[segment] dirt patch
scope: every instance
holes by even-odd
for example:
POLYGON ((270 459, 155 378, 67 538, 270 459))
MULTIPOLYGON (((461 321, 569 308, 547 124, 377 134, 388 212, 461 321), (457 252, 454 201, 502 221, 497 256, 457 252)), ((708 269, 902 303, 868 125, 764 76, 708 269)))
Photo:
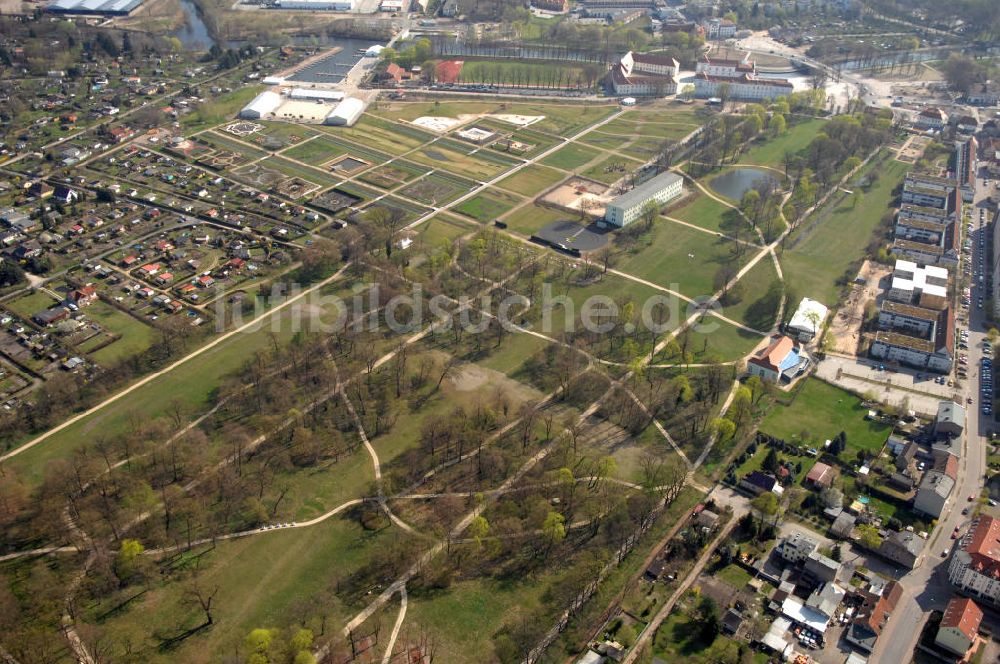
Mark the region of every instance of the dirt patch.
POLYGON ((829 330, 834 339, 834 351, 850 355, 856 354, 861 337, 861 327, 864 321, 865 306, 869 302, 875 302, 879 291, 879 283, 891 273, 891 268, 865 260, 857 276, 865 282, 855 281, 845 302, 833 317, 829 330))
POLYGON ((490 386, 503 390, 518 400, 526 400, 539 397, 539 393, 531 387, 510 378, 503 373, 474 364, 463 364, 460 369, 452 374, 449 379, 452 387, 458 392, 474 392, 490 386))

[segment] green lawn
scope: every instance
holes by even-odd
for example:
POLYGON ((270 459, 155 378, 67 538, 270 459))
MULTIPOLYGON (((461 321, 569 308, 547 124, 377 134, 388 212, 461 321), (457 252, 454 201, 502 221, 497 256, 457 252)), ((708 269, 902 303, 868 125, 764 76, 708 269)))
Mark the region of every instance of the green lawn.
MULTIPOLYGON (((274 341, 269 317, 268 323, 233 336, 163 375, 159 376, 117 401, 53 434, 43 442, 8 460, 5 465, 30 487, 41 480, 50 461, 67 458, 83 444, 92 440, 95 435, 114 436, 133 426, 135 413, 141 413, 147 421, 167 416, 175 399, 182 409, 189 411, 192 417, 214 404, 213 392, 223 383, 226 376, 242 367, 249 357, 272 346, 274 341)), ((293 335, 289 310, 285 309, 279 315, 282 323, 277 325, 276 337, 279 342, 289 340, 293 335)))
POLYGON ((717 271, 725 264, 743 264, 748 258, 749 251, 736 260, 731 249, 735 246, 732 241, 704 233, 667 220, 656 221, 651 234, 651 241, 638 252, 627 256, 620 264, 620 269, 673 290, 677 290, 692 298, 711 295, 715 290, 714 280, 717 271))
POLYGON ((810 443, 814 446, 834 437, 842 430, 846 433, 848 450, 844 454, 846 459, 852 457, 857 450, 876 451, 882 447, 891 430, 889 425, 864 419, 868 409, 861 407, 861 399, 851 393, 815 378, 809 378, 796 388, 793 404, 786 406, 780 403, 774 406, 761 424, 761 431, 789 441, 800 440, 810 443))
POLYGON ((512 192, 527 196, 535 196, 544 190, 554 185, 566 176, 560 171, 537 164, 533 164, 518 171, 499 182, 498 186, 512 192))
MULTIPOLYGON (((684 611, 675 608, 659 628, 654 638, 653 655, 673 664, 715 664, 719 662, 733 662, 740 661, 740 643, 719 633, 710 643, 700 637, 701 623, 684 611)), ((766 656, 751 651, 751 662, 768 662, 766 656)))
POLYGON ((144 351, 152 344, 157 334, 153 328, 104 302, 98 300, 84 309, 86 316, 97 322, 108 331, 121 336, 118 340, 91 354, 91 359, 104 366, 109 366, 122 359, 144 351))
POLYGON ((883 162, 872 161, 865 173, 878 172, 879 179, 870 190, 864 193, 856 207, 852 207, 852 198, 842 193, 835 195, 824 208, 802 222, 787 242, 780 256, 785 280, 802 296, 810 297, 832 307, 839 298, 838 280, 855 276, 847 274, 848 268, 860 261, 874 231, 893 200, 892 190, 902 181, 909 166, 887 156, 883 162))
POLYGON ((480 60, 465 60, 458 79, 460 82, 477 84, 502 84, 544 86, 571 88, 588 88, 586 82, 588 78, 585 66, 568 64, 564 61, 507 61, 499 59, 486 61, 480 60))
MULTIPOLYGON (((581 314, 589 298, 596 296, 605 296, 620 304, 630 300, 634 303, 637 314, 642 311, 643 304, 655 297, 670 297, 665 294, 646 285, 612 274, 606 274, 601 280, 583 285, 569 285, 561 281, 551 285, 551 299, 547 301, 543 297, 542 303, 545 308, 541 313, 542 318, 537 329, 547 335, 558 338, 560 334, 571 329, 582 331, 581 314)), ((683 317, 685 307, 681 306, 682 315, 667 321, 665 325, 671 329, 675 328, 683 317)), ((637 340, 640 345, 649 343, 649 334, 641 334, 637 340)), ((591 300, 591 306, 598 306, 600 302, 591 300)))
POLYGON ((450 246, 454 240, 461 236, 475 231, 477 227, 464 221, 459 217, 453 216, 446 213, 440 213, 416 228, 417 236, 416 242, 431 250, 450 246))
POLYGON ((409 200, 432 206, 441 206, 467 193, 475 187, 475 182, 444 172, 437 171, 419 179, 399 190, 398 195, 409 200))
POLYGON ((586 177, 609 185, 636 171, 642 165, 640 161, 617 155, 611 155, 586 169, 580 174, 586 177))
POLYGON ((540 229, 552 223, 559 221, 576 220, 579 215, 573 215, 567 212, 537 205, 526 205, 506 217, 503 221, 507 224, 509 229, 529 236, 535 233, 540 229))
POLYGON ((457 205, 454 210, 482 222, 490 222, 511 209, 520 202, 520 198, 497 189, 491 188, 457 205))
POLYGON ((269 153, 262 149, 255 148, 240 142, 248 139, 236 139, 229 135, 212 131, 202 133, 198 137, 199 141, 221 150, 226 150, 240 154, 247 159, 257 159, 265 156, 269 153))
POLYGON ((284 156, 315 166, 319 166, 341 155, 348 153, 348 149, 341 145, 328 140, 321 136, 300 143, 282 152, 284 156))
POLYGON ((51 308, 59 302, 43 291, 36 291, 23 296, 4 304, 6 308, 24 318, 29 319, 36 313, 51 308))
POLYGON ((181 116, 179 122, 186 131, 197 131, 221 123, 226 120, 234 118, 237 112, 263 90, 264 86, 259 85, 241 86, 232 92, 214 96, 211 100, 199 105, 193 112, 181 116))
POLYGON ((221 541, 197 562, 197 581, 205 588, 219 588, 213 604, 214 626, 184 640, 175 649, 161 650, 155 634, 174 634, 199 623, 198 611, 186 595, 190 582, 179 579, 167 584, 154 578, 151 589, 125 609, 98 623, 95 618, 114 606, 110 601, 97 606, 79 606, 85 620, 116 642, 127 640, 135 647, 141 647, 145 661, 150 663, 183 662, 198 664, 221 661, 241 645, 250 630, 260 627, 278 627, 289 623, 288 612, 296 603, 320 597, 331 625, 338 629, 359 607, 349 607, 327 590, 368 561, 376 549, 385 544, 396 530, 391 527, 375 532, 364 531, 356 522, 345 517, 334 517, 312 527, 271 532, 237 540, 221 541))
POLYGON ((281 172, 292 177, 297 177, 324 187, 341 182, 338 178, 318 167, 311 167, 287 160, 279 156, 271 156, 259 162, 260 166, 281 172))
MULTIPOLYGON (((689 338, 688 349, 695 364, 713 361, 732 361, 740 359, 748 354, 765 338, 761 335, 752 333, 730 324, 713 316, 705 316, 685 332, 689 338)), ((693 305, 681 307, 685 317, 692 312, 693 305)), ((677 360, 663 360, 668 362, 677 360)))
POLYGON ((455 148, 451 147, 449 143, 439 141, 423 147, 412 153, 407 155, 407 159, 435 168, 446 170, 461 176, 484 180, 490 179, 509 169, 515 162, 498 153, 485 151, 470 155, 455 148))
MULTIPOLYGON (((485 113, 540 116, 544 119, 529 125, 532 130, 567 136, 576 133, 585 127, 607 117, 620 109, 616 103, 586 103, 582 104, 567 102, 507 103, 493 101, 471 100, 441 100, 437 101, 403 102, 389 102, 370 112, 371 114, 390 119, 399 119, 409 121, 422 116, 453 117, 485 113)), ((516 130, 518 125, 503 123, 516 130)))
POLYGON ((785 153, 796 153, 804 149, 822 129, 826 121, 818 119, 809 119, 789 126, 785 133, 780 136, 755 143, 740 156, 739 163, 746 164, 754 164, 774 167, 779 169, 783 168, 785 153))
POLYGON ((752 578, 750 574, 742 567, 734 563, 730 563, 729 565, 713 573, 713 577, 717 578, 733 587, 737 591, 743 590, 752 578))
POLYGON ((768 289, 779 279, 771 256, 765 256, 738 281, 737 292, 741 300, 724 307, 724 314, 730 318, 758 330, 769 331, 775 320, 780 299, 768 297, 768 289))
POLYGON ((434 139, 435 135, 412 125, 395 122, 374 116, 366 113, 354 127, 326 127, 325 131, 395 155, 402 154, 434 139))
MULTIPOLYGON (((668 208, 666 215, 712 231, 725 232, 725 227, 730 223, 727 218, 733 217, 736 213, 733 209, 713 198, 702 193, 695 191, 693 195, 685 198, 677 208, 668 208)), ((749 224, 737 217, 743 227, 741 237, 748 237, 748 233, 751 229, 749 224)))
POLYGON ((469 662, 470 653, 477 653, 473 660, 483 663, 496 662, 492 636, 517 609, 529 611, 539 606, 539 597, 546 584, 535 578, 520 578, 502 581, 489 578, 479 578, 451 584, 447 591, 410 597, 406 620, 414 634, 421 628, 432 634, 436 655, 443 662, 469 662))
POLYGON ((565 146, 541 160, 542 163, 559 168, 570 171, 577 169, 595 159, 603 153, 591 148, 575 143, 565 146))

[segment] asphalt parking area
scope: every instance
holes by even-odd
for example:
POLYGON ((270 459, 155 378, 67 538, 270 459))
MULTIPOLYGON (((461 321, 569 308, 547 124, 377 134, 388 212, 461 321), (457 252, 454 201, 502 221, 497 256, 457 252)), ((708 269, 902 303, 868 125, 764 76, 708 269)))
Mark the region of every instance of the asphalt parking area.
POLYGON ((608 243, 611 230, 599 228, 595 222, 586 225, 573 221, 558 221, 544 227, 537 232, 537 236, 553 244, 576 249, 582 252, 593 251, 599 249, 608 243))

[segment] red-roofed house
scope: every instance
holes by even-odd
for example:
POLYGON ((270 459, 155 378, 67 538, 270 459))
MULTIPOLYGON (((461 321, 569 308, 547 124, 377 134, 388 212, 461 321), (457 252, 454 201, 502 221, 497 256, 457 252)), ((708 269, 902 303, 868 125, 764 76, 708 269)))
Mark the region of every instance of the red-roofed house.
POLYGON ((406 70, 395 63, 390 63, 386 69, 386 75, 397 83, 399 83, 410 78, 409 74, 406 70))
POLYGON ((959 591, 995 606, 1000 606, 1000 520, 987 516, 982 516, 975 520, 952 557, 948 570, 949 581, 959 591))
POLYGON ((97 299, 97 292, 95 286, 88 284, 80 288, 70 291, 67 297, 67 301, 79 307, 87 306, 97 299))
POLYGON ((821 462, 817 462, 808 473, 806 478, 807 482, 819 488, 824 487, 830 487, 834 479, 834 470, 828 465, 821 462))
POLYGON ((902 588, 896 581, 891 581, 885 586, 880 595, 865 593, 862 604, 858 609, 856 617, 845 635, 849 642, 870 653, 874 648, 881 631, 898 603, 902 595, 902 588))
POLYGON ((798 343, 790 337, 782 335, 775 335, 767 347, 759 351, 747 361, 747 373, 752 376, 759 376, 761 379, 776 383, 780 382, 784 378, 793 378, 809 365, 806 356, 800 355, 798 343))
POLYGON ((145 276, 150 277, 158 273, 161 269, 161 265, 158 263, 151 263, 145 265, 140 268, 140 270, 145 276))
POLYGON ((942 618, 937 635, 935 639, 935 644, 944 649, 961 657, 965 656, 975 644, 980 624, 984 615, 982 610, 970 598, 953 598, 949 602, 942 618))

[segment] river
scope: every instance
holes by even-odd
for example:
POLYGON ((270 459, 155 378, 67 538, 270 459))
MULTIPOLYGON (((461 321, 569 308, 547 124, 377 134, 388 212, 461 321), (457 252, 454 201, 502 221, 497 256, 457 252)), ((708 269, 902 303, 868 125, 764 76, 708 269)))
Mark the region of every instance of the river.
POLYGON ((186 51, 207 51, 216 43, 202 17, 199 8, 190 0, 179 0, 180 7, 184 13, 185 21, 182 27, 170 33, 170 36, 178 38, 186 51))

